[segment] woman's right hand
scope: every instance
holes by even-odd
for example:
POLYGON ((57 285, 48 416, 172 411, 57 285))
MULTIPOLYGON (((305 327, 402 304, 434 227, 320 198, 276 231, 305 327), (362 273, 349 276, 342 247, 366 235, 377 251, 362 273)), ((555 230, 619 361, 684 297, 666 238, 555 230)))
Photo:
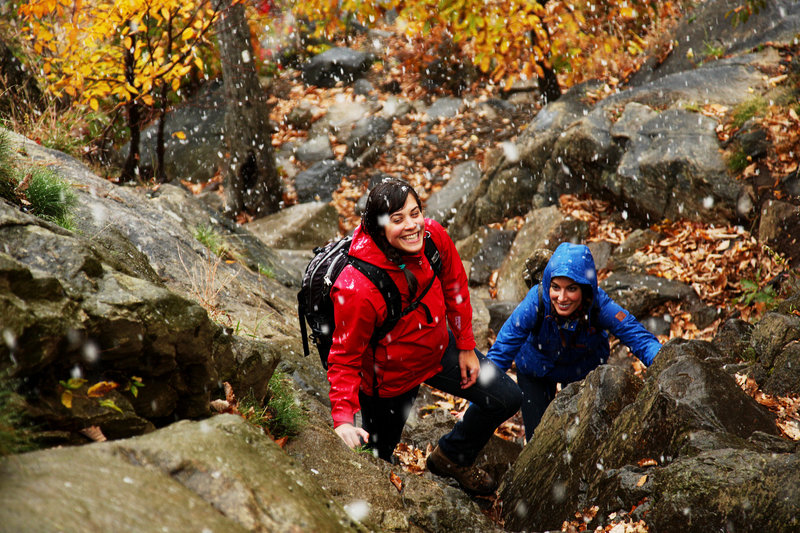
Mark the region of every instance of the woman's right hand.
POLYGON ((362 428, 353 426, 352 424, 346 423, 336 426, 335 431, 349 448, 354 448, 368 442, 369 438, 369 434, 362 428))

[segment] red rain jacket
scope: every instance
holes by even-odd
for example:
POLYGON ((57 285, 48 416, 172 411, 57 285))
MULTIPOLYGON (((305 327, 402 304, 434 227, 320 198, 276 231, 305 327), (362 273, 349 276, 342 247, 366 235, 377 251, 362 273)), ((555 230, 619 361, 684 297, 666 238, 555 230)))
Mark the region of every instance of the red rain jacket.
MULTIPOLYGON (((422 306, 400 319, 392 331, 379 342, 374 357, 370 341, 374 330, 382 324, 386 314, 385 300, 375 285, 350 264, 341 272, 330 293, 334 308, 335 326, 329 358, 328 376, 334 426, 354 422, 354 414, 360 410, 358 390, 372 396, 373 360, 377 366, 379 397, 394 397, 409 390, 441 371, 440 362, 449 341, 447 324, 455 336, 457 347, 462 350, 474 349, 475 345, 472 329, 472 312, 468 288, 468 279, 454 244, 441 225, 430 219, 425 219, 426 238, 432 238, 442 258, 441 282, 436 279, 422 301, 430 310, 433 320, 429 324, 422 306)), ((402 295, 402 308, 408 306, 411 301, 405 276, 398 266, 390 262, 368 234, 359 226, 355 231, 349 254, 387 270, 402 295)), ((418 280, 418 295, 435 275, 422 249, 404 263, 418 280)))

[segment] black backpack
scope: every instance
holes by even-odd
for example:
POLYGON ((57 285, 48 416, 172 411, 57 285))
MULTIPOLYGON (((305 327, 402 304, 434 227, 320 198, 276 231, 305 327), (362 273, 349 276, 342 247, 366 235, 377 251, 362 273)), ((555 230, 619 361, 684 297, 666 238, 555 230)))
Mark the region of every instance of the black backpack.
MULTIPOLYGON (((442 264, 438 250, 430 237, 426 235, 424 252, 430 263, 435 275, 419 296, 404 309, 401 308, 401 293, 387 272, 378 266, 349 255, 352 236, 348 236, 339 240, 314 249, 315 256, 306 267, 298 297, 298 315, 300 323, 304 353, 307 357, 310 354, 306 321, 311 330, 311 338, 317 347, 323 367, 327 369, 327 361, 332 342, 333 331, 335 326, 333 308, 333 304, 330 298, 330 291, 338 276, 347 264, 351 264, 363 274, 379 289, 385 300, 387 311, 387 316, 382 325, 373 332, 371 343, 373 347, 394 328, 400 318, 416 309, 436 278, 440 276, 442 264)), ((425 308, 426 314, 431 321, 429 311, 425 308)))

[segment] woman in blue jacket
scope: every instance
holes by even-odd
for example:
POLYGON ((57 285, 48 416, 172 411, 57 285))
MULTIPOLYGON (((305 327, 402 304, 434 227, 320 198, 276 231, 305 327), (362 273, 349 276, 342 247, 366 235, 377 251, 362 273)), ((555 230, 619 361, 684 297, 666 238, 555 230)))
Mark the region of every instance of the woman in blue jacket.
POLYGON ((545 410, 556 394, 556 383, 566 384, 583 379, 590 371, 607 361, 610 351, 608 333, 615 334, 647 367, 651 364, 661 347, 660 342, 627 311, 612 300, 597 284, 596 268, 589 247, 563 242, 555 251, 545 267, 541 283, 533 286, 503 326, 486 356, 505 372, 510 368, 512 361, 516 363, 518 383, 523 393, 522 413, 527 441, 529 441, 545 410))

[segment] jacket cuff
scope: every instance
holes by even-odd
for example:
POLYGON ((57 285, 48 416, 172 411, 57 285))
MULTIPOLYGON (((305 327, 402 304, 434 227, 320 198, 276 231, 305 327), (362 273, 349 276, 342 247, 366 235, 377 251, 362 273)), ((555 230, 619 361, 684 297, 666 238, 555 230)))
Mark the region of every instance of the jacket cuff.
POLYGON ((348 424, 355 425, 355 414, 349 417, 343 413, 339 413, 333 417, 333 425, 334 429, 343 424, 348 424))
POLYGON ((473 350, 477 347, 473 337, 469 339, 456 339, 456 347, 460 350, 473 350))

